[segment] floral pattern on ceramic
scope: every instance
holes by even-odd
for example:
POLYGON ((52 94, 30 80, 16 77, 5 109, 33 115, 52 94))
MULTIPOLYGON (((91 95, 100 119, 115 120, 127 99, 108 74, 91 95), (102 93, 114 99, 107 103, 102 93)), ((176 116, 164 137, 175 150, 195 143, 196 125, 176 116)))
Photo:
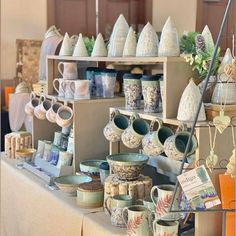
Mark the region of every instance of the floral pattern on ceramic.
POLYGON ((136 148, 140 146, 141 144, 142 138, 143 138, 142 136, 138 137, 135 133, 132 133, 132 129, 130 126, 129 128, 125 130, 121 137, 122 141, 125 145, 126 146, 130 148, 136 148))
POLYGON ((179 223, 177 221, 169 222, 164 222, 159 220, 155 220, 153 223, 153 226, 154 236, 177 236, 178 234, 178 229, 179 223))
POLYGON ((122 217, 122 214, 123 208, 117 207, 113 207, 111 211, 111 216, 112 214, 111 220, 111 224, 114 226, 118 227, 125 228, 126 226, 122 217))

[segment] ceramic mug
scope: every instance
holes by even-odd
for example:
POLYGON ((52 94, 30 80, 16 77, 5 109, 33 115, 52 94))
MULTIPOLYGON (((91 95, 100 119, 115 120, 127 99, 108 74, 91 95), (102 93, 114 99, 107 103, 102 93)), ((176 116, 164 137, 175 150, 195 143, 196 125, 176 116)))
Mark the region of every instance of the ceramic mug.
POLYGON ((30 101, 25 105, 25 112, 27 115, 31 115, 31 117, 34 113, 35 106, 36 107, 39 105, 40 101, 37 97, 36 99, 36 94, 32 92, 30 97, 30 101))
MULTIPOLYGON (((188 140, 190 136, 190 132, 188 132, 186 126, 184 125, 180 125, 177 130, 175 134, 169 137, 165 140, 164 146, 165 154, 166 154, 168 158, 176 160, 182 160, 184 155, 188 140)), ((192 136, 192 138, 190 144, 190 145, 187 156, 188 156, 192 155, 195 151, 197 147, 197 140, 195 136, 192 136)))
POLYGON ((53 123, 56 123, 56 115, 58 110, 62 105, 62 104, 57 102, 55 101, 57 100, 53 99, 52 98, 51 107, 46 113, 46 116, 47 120, 53 123))
POLYGON ((133 201, 132 197, 128 195, 116 195, 112 197, 110 196, 106 198, 104 206, 105 208, 108 212, 111 217, 111 223, 113 226, 122 227, 126 227, 126 225, 122 216, 122 212, 124 207, 127 207, 132 205, 133 201), (107 203, 111 202, 110 203, 110 204, 107 203))
POLYGON ((148 220, 150 216, 149 210, 145 207, 141 205, 132 205, 134 206, 125 207, 122 212, 122 215, 125 223, 127 227, 127 235, 137 236, 141 236, 145 235, 146 236, 150 235, 149 226, 149 220, 148 220))
POLYGON ((102 83, 103 97, 106 98, 110 98, 114 97, 114 93, 116 80, 117 73, 116 70, 112 69, 106 69, 101 73, 102 83))
POLYGON ((56 117, 56 123, 61 127, 66 127, 70 125, 71 123, 72 125, 73 119, 73 114, 74 114, 72 109, 68 106, 66 104, 66 103, 58 109, 56 117))
POLYGON ((159 119, 157 118, 151 122, 150 127, 150 132, 143 137, 142 141, 143 153, 149 156, 157 156, 162 153, 164 152, 164 143, 167 138, 173 135, 174 135, 174 133, 169 127, 163 126, 162 121, 159 119), (158 123, 158 129, 155 131, 153 131, 153 130, 155 123, 158 123))
MULTIPOLYGON (((177 220, 180 218, 180 214, 178 213, 169 213, 170 207, 171 207, 172 199, 174 194, 174 190, 175 186, 173 185, 158 185, 160 186, 156 186, 152 187, 151 192, 151 194, 150 194, 155 207, 156 219, 159 219, 169 221, 177 220)), ((174 200, 173 209, 178 209, 177 202, 175 201, 174 200)))
POLYGON ((56 166, 57 168, 61 168, 61 166, 71 166, 73 157, 73 154, 69 152, 63 151, 59 151, 59 156, 58 161, 56 166))
POLYGON ((65 90, 64 97, 68 99, 74 99, 75 87, 74 81, 70 80, 65 80, 65 90))
POLYGON ((164 236, 169 235, 174 236, 178 236, 178 230, 179 222, 177 221, 171 221, 169 222, 155 219, 153 223, 153 230, 154 236, 164 236))
POLYGON ((139 199, 137 200, 138 204, 139 204, 143 205, 151 211, 154 211, 155 209, 155 207, 151 197, 149 196, 147 196, 143 199, 139 199))
POLYGON ((77 63, 71 62, 59 62, 58 66, 58 70, 61 75, 62 75, 63 79, 71 80, 75 80, 78 79, 77 63))
POLYGON ((46 119, 46 113, 51 107, 51 102, 47 100, 46 99, 44 96, 41 96, 40 99, 40 103, 37 107, 36 106, 34 110, 34 114, 38 119, 42 120, 46 119))
POLYGON ((114 110, 111 114, 110 121, 105 127, 103 131, 103 133, 107 140, 111 142, 115 142, 120 141, 121 137, 121 135, 128 126, 129 124, 128 118, 120 113, 118 110, 114 110))
POLYGON ((149 131, 149 127, 148 123, 139 117, 139 115, 134 113, 130 118, 129 125, 129 127, 122 133, 121 138, 122 141, 125 146, 129 148, 138 148, 140 145, 144 137, 149 131))
POLYGON ((78 80, 74 81, 74 99, 90 99, 90 84, 89 80, 78 80))
POLYGON ((59 97, 64 97, 65 95, 65 91, 66 87, 65 80, 63 79, 59 79, 57 78, 53 80, 53 86, 55 90, 58 94, 59 97), (57 89, 56 83, 58 83, 58 87, 57 89))

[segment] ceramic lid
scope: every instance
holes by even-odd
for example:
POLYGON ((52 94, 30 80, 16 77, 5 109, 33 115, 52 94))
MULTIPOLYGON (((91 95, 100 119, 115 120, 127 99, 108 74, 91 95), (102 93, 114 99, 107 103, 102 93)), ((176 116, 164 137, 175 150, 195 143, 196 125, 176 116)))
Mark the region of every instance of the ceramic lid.
POLYGON ((138 74, 126 73, 123 75, 123 79, 142 79, 140 78, 144 75, 142 74, 138 74))
POLYGON ((91 181, 93 182, 82 183, 78 185, 78 190, 84 192, 98 192, 103 191, 103 185, 99 182, 101 181, 91 181))
POLYGON ((158 75, 143 75, 141 79, 144 81, 156 81, 160 79, 160 76, 158 75))

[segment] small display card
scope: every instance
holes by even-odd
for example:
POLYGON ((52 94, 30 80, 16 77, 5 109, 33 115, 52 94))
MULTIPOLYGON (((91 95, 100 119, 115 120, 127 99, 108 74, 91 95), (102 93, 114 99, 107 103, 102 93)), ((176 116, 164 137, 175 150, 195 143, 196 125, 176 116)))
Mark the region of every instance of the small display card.
POLYGON ((219 198, 211 180, 208 174, 204 165, 202 165, 192 170, 185 172, 178 176, 177 177, 180 184, 185 194, 187 199, 190 203, 192 209, 207 209, 215 206, 221 204, 221 202, 219 198))

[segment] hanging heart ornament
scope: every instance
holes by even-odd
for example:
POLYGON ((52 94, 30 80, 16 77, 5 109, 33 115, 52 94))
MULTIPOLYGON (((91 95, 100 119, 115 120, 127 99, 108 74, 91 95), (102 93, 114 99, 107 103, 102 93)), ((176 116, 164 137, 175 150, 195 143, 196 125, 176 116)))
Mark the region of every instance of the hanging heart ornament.
POLYGON ((214 150, 212 150, 211 149, 210 154, 206 159, 206 165, 209 169, 211 173, 212 172, 214 168, 215 164, 216 165, 218 161, 218 157, 215 153, 214 155, 214 150))
POLYGON ((213 123, 214 125, 221 134, 223 133, 226 128, 230 125, 230 121, 231 121, 229 116, 224 115, 224 111, 222 110, 221 110, 219 116, 217 116, 213 119, 213 123))

